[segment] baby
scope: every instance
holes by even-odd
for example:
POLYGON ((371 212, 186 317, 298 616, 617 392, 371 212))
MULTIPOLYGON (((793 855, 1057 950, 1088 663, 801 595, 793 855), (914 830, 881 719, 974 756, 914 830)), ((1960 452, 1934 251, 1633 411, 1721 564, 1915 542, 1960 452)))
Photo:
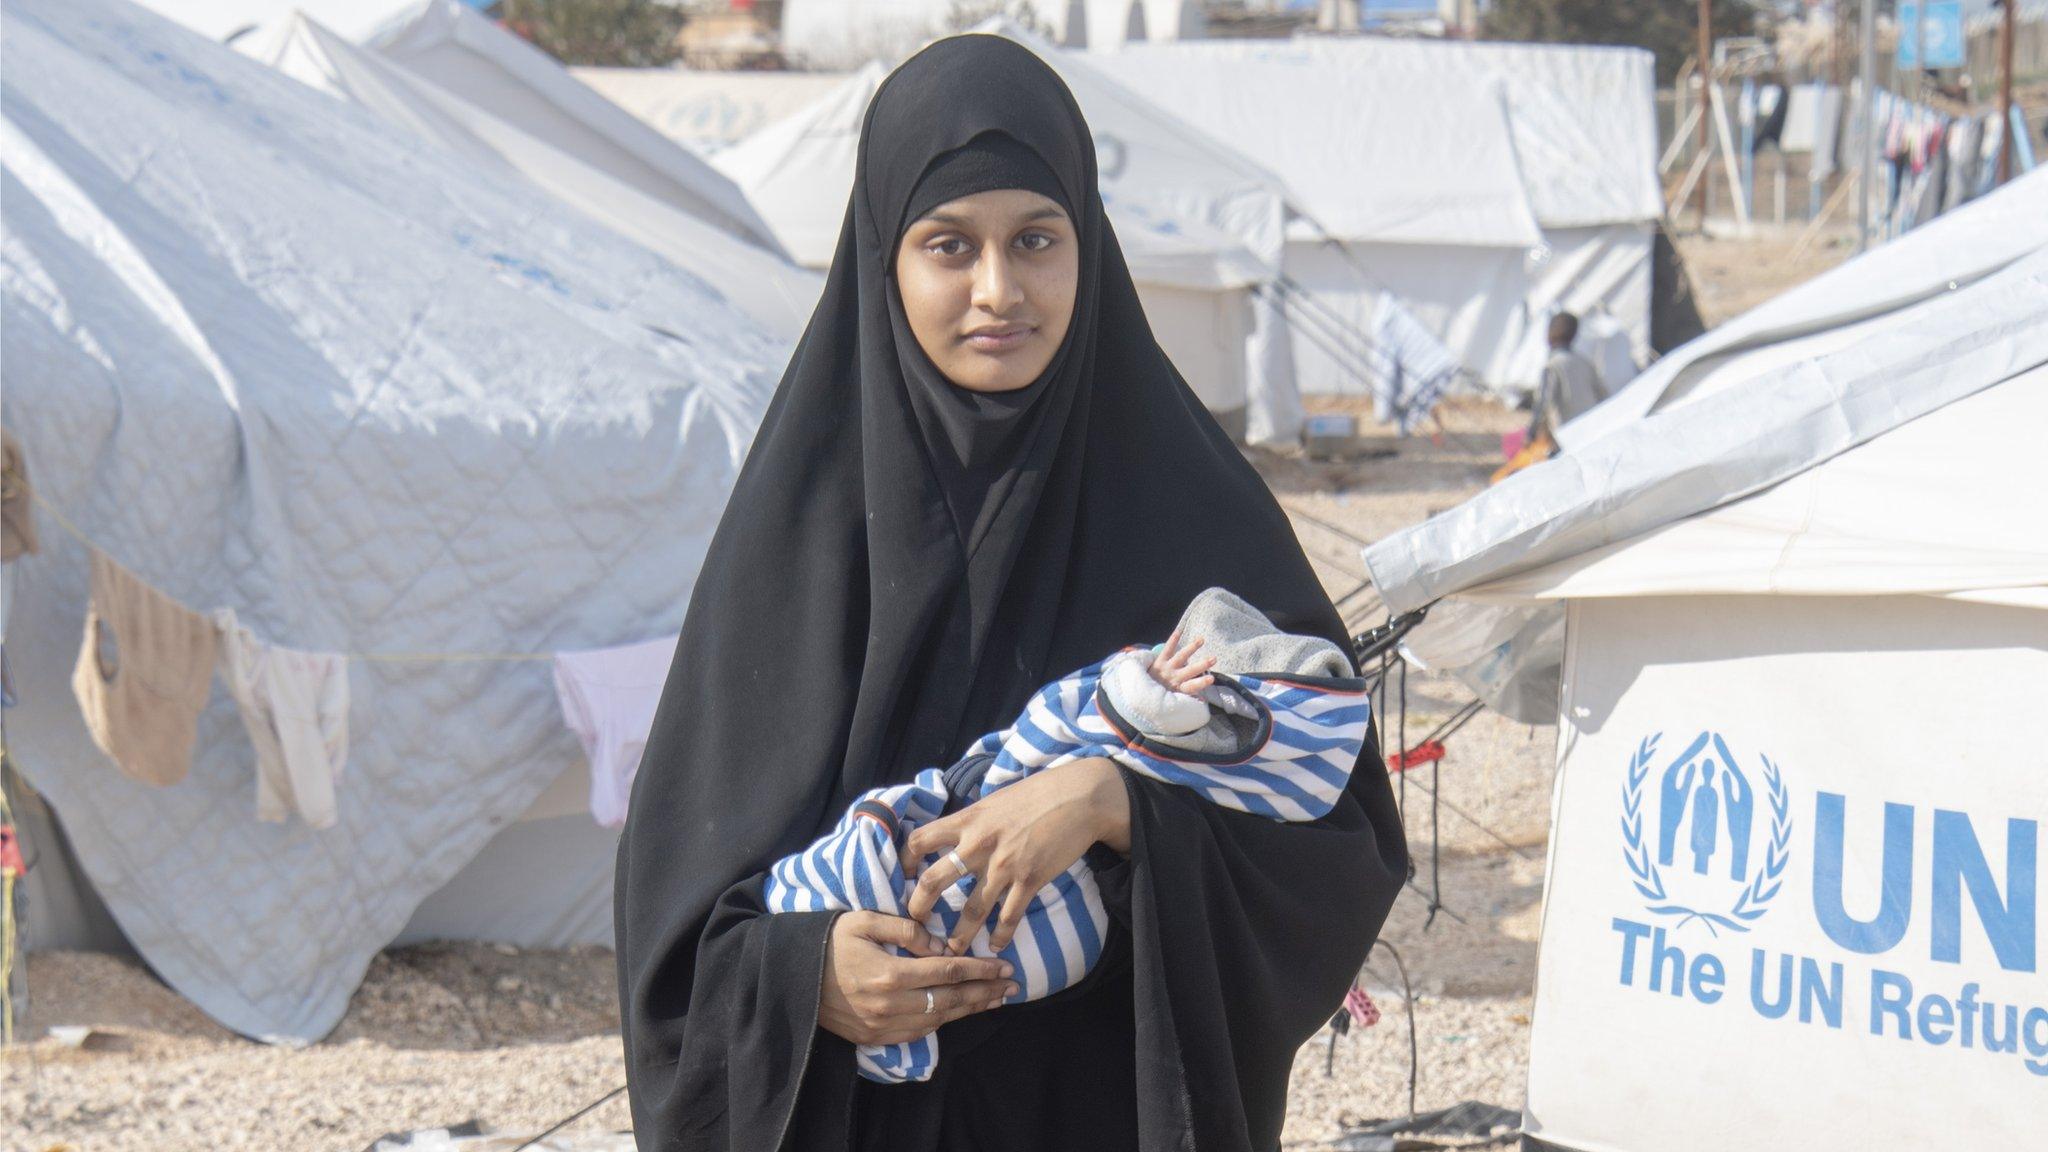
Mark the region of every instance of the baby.
MULTIPOLYGON (((1105 757, 1162 782, 1190 788, 1218 805, 1281 821, 1314 821, 1328 812, 1345 788, 1369 727, 1368 697, 1346 654, 1327 639, 1282 633, 1256 609, 1223 588, 1210 588, 1194 598, 1166 645, 1129 647, 1043 687, 1011 727, 982 737, 954 766, 921 770, 913 782, 865 792, 825 838, 773 865, 766 890, 771 912, 862 909, 903 916, 915 886, 900 858, 901 845, 917 827, 1039 771, 1081 758, 1105 757), (1208 668, 1190 660, 1197 646, 1207 646, 1208 668)), ((1109 922, 1092 869, 1083 859, 1036 893, 1013 940, 999 953, 988 947, 994 912, 974 937, 968 953, 1010 961, 1019 990, 1009 1003, 1041 998, 1076 984, 1098 961, 1109 922)), ((934 1033, 907 1044, 860 1046, 856 1059, 861 1076, 884 1083, 929 1079, 939 1056, 934 1033)), ((977 881, 970 874, 949 887, 925 923, 940 938, 952 936, 977 881)))

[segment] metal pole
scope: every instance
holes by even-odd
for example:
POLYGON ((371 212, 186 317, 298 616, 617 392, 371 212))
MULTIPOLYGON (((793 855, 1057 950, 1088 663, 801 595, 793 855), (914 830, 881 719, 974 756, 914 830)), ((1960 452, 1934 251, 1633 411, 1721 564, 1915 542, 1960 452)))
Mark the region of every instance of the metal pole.
POLYGON ((1875 0, 1862 0, 1860 33, 1862 38, 1860 68, 1862 93, 1864 139, 1862 143, 1861 186, 1859 197, 1859 229, 1857 251, 1861 252, 1868 248, 1874 212, 1873 203, 1876 191, 1876 158, 1880 128, 1876 120, 1876 98, 1875 0))
MULTIPOLYGON (((1711 148, 1709 86, 1712 82, 1711 0, 1698 0, 1698 46, 1696 78, 1700 85, 1699 105, 1702 113, 1699 121, 1697 146, 1701 155, 1706 155, 1711 148)), ((1710 171, 1695 188, 1695 202, 1702 232, 1706 230, 1707 214, 1707 185, 1711 176, 1710 171)))
POLYGON ((2003 139, 1998 155, 1997 182, 2002 185, 2010 180, 2013 169, 2013 153, 2017 146, 2013 124, 2012 76, 2018 0, 2003 0, 2003 13, 1999 54, 1999 96, 2000 122, 2003 139))

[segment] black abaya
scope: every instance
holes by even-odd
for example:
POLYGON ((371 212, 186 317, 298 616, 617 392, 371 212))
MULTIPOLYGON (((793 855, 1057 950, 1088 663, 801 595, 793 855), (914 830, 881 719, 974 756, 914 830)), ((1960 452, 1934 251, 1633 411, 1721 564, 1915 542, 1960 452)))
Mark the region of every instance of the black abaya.
POLYGON ((824 293, 758 432, 699 576, 629 807, 615 886, 623 1029, 636 1134, 641 1149, 1104 1148, 1231 1150, 1276 1147, 1294 1051, 1336 1008, 1406 875, 1405 847, 1378 751, 1368 746, 1338 807, 1313 824, 1277 824, 1127 772, 1132 855, 1092 850, 1115 923, 1105 960, 1078 986, 1048 999, 973 1015, 941 1029, 941 1070, 929 1084, 880 1086, 856 1079, 852 1045, 816 1026, 832 913, 766 914, 761 900, 765 867, 817 838, 860 791, 950 763, 981 733, 1007 724, 1039 685, 1131 643, 1162 640, 1191 597, 1212 584, 1236 591, 1286 630, 1347 639, 1274 498, 1157 347, 1102 206, 1089 130, 1066 87, 1025 47, 977 34, 940 41, 904 64, 878 90, 863 127, 855 184, 824 293), (991 133, 1029 149, 1072 207, 1081 257, 1072 326, 1047 371, 1010 405, 985 405, 946 382, 908 335, 889 269, 922 179, 958 149, 989 147, 991 133))

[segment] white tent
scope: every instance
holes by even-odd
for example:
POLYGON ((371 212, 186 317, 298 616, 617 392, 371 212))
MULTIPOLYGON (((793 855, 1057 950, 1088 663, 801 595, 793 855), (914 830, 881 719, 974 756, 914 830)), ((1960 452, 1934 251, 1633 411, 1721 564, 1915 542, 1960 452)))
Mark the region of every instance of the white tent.
POLYGON ((459 0, 368 0, 362 3, 320 0, 147 0, 146 5, 214 39, 237 29, 253 30, 235 39, 237 49, 271 59, 283 51, 278 41, 292 36, 298 11, 341 37, 377 51, 386 60, 545 145, 675 208, 760 245, 773 246, 770 233, 737 190, 699 157, 575 80, 560 64, 459 0))
POLYGON ((1206 32, 1206 20, 1202 6, 1194 0, 1085 0, 1085 18, 1080 29, 1075 29, 1070 17, 1065 36, 1055 37, 1061 45, 1099 49, 1119 47, 1123 44, 1146 41, 1170 41, 1201 38, 1206 32))
MULTIPOLYGON (((819 277, 773 252, 654 196, 416 74, 376 50, 355 45, 301 14, 250 43, 248 53, 302 82, 363 107, 387 122, 422 136, 497 175, 528 180, 598 222, 668 258, 732 300, 767 329, 793 342, 808 322, 822 284, 819 277)), ((477 35, 486 40, 509 35, 487 24, 477 35)))
MULTIPOLYGON (((1394 292, 1483 382, 1526 388, 1535 382, 1541 351, 1528 335, 1555 308, 1608 315, 1628 332, 1638 360, 1648 357, 1652 226, 1660 214, 1651 54, 1636 49, 1465 43, 1358 37, 1137 44, 1093 62, 1125 84, 1285 178, 1308 218, 1291 226, 1285 265, 1289 277, 1358 332, 1368 332, 1381 293, 1394 292)), ((1295 354, 1303 392, 1353 391, 1359 376, 1321 348, 1298 339, 1295 354)))
POLYGON ((739 191, 694 153, 675 143, 571 77, 559 63, 457 0, 422 0, 406 19, 386 25, 365 44, 407 70, 567 154, 681 210, 759 244, 772 246, 772 235, 739 191))
MULTIPOLYGON (((1299 421, 1298 402, 1285 389, 1286 377, 1261 364, 1254 330, 1266 305, 1251 289, 1271 278, 1270 265, 1240 236, 1263 236, 1276 254, 1285 205, 1272 177, 1204 141, 1168 116, 1138 102, 1119 100, 1115 88, 1062 57, 1051 61, 1061 69, 1095 131, 1104 198, 1156 334, 1193 389, 1227 426, 1239 425, 1258 438, 1267 429, 1299 421)), ((872 63, 810 108, 718 153, 714 162, 741 185, 797 260, 814 268, 829 265, 851 189, 862 117, 887 70, 872 63)))
POLYGON ((2048 244, 2048 213, 2036 179, 1993 199, 1971 203, 1969 213, 1948 213, 1725 323, 1661 358, 1620 394, 1560 430, 1560 443, 1574 450, 1697 394, 1708 379, 1725 376, 1721 368, 1737 357, 1745 364, 1785 363, 1823 348, 1843 347, 1865 334, 1893 326, 1908 309, 1982 279, 2048 244))
MULTIPOLYGON (((808 68, 857 68, 866 63, 899 60, 933 38, 964 30, 956 26, 963 7, 951 0, 784 0, 780 32, 785 53, 808 68)), ((1032 14, 1055 42, 1067 43, 1077 36, 1085 38, 1091 0, 1032 0, 1032 14)))
POLYGON ((297 11, 356 41, 371 36, 393 21, 406 19, 420 0, 140 0, 141 5, 179 22, 211 40, 240 43, 241 37, 276 27, 297 11))
POLYGON ((1117 47, 1129 42, 1197 38, 1205 33, 1206 20, 1199 0, 1014 0, 964 4, 957 0, 786 0, 780 26, 785 52, 809 67, 854 68, 867 62, 899 60, 929 40, 961 30, 961 16, 1001 7, 1003 16, 1014 19, 1028 16, 1039 34, 1055 45, 1075 47, 1117 47))
POLYGON ((455 156, 119 0, 14 0, 0 15, 0 176, 8 216, 0 289, 5 424, 28 453, 44 550, 13 563, 6 649, 18 705, 8 711, 9 756, 63 822, 78 868, 51 852, 30 875, 30 948, 106 943, 82 902, 95 895, 154 971, 216 1019, 249 1036, 317 1038, 334 1026, 374 953, 396 938, 473 937, 549 946, 608 941, 615 838, 585 811, 580 748, 560 717, 548 656, 674 634, 702 555, 789 349, 697 279, 513 180, 492 180, 455 156), (189 776, 168 788, 136 783, 97 749, 70 686, 84 629, 89 548, 97 548, 192 610, 229 607, 265 641, 350 655, 350 747, 332 828, 256 820, 250 737, 228 692, 216 690, 202 713, 189 776))
POLYGON ((2048 489, 2037 450, 2048 409, 2048 174, 2035 174, 1944 219, 1952 257, 2005 245, 2003 265, 1916 299, 1904 270, 1935 256, 1887 247, 1851 263, 1838 287, 1903 277, 1824 319, 1822 297, 1797 291, 1745 318, 1748 346, 1678 350, 1700 371, 1683 396, 1366 553, 1368 567, 1395 612, 1440 600, 1410 640, 1411 655, 1461 672, 1534 719, 1556 717, 1559 761, 1525 1127, 1551 1147, 1681 1152, 1771 1142, 1818 1150, 2026 1143, 2041 1130, 2040 1077, 2048 1072, 2048 998, 2042 994, 2039 829, 2048 787, 2037 765, 2048 722, 2039 702, 2048 671, 2048 489))
POLYGON ((709 71, 673 68, 572 67, 571 75, 668 137, 707 155, 802 110, 844 81, 844 73, 769 71, 709 71))

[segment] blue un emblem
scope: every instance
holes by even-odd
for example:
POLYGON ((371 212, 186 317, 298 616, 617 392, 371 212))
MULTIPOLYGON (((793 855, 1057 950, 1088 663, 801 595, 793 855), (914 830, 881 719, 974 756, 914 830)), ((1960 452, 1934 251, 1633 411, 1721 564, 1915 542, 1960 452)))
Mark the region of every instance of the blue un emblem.
POLYGON ((1721 735, 1704 731, 1659 769, 1657 751, 1661 733, 1644 739, 1630 762, 1624 783, 1622 826, 1625 856, 1634 887, 1654 915, 1677 917, 1679 926, 1698 920, 1715 936, 1723 928, 1745 933, 1779 893, 1788 859, 1791 824, 1789 800, 1779 768, 1766 757, 1757 757, 1764 791, 1760 795, 1721 735))

